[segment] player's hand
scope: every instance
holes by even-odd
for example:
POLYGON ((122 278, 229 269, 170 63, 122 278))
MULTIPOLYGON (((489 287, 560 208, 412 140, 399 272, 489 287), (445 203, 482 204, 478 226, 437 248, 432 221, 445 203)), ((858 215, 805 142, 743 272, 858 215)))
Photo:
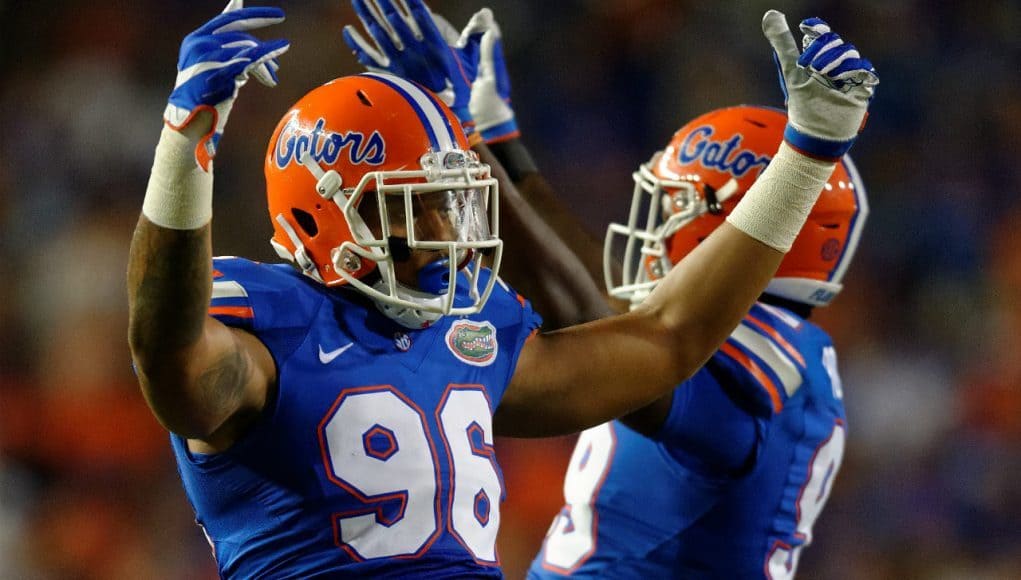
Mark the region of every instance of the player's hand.
POLYGON ((165 122, 172 128, 180 130, 189 125, 200 111, 210 111, 213 117, 212 125, 199 142, 195 152, 196 161, 203 170, 208 171, 234 101, 240 88, 251 75, 264 85, 272 87, 277 84, 278 57, 289 49, 289 44, 285 39, 262 41, 245 32, 284 21, 284 11, 271 7, 243 7, 243 0, 230 0, 223 12, 185 37, 182 43, 177 66, 178 72, 174 88, 164 113, 165 122))
POLYGON ((436 93, 455 113, 468 133, 474 132, 474 122, 469 107, 471 96, 471 84, 476 74, 477 52, 457 50, 450 45, 457 40, 457 32, 444 20, 434 16, 422 0, 352 0, 352 4, 368 35, 375 43, 371 44, 350 24, 343 29, 343 37, 360 63, 371 71, 391 73, 421 84, 436 93))
POLYGON ((848 151, 864 125, 869 104, 879 81, 877 73, 869 60, 863 57, 853 45, 847 43, 819 18, 810 18, 801 22, 803 53, 799 51, 783 13, 773 10, 765 12, 762 23, 763 32, 773 48, 788 109, 788 123, 784 139, 795 148, 812 157, 835 161, 848 151))
POLYGON ((484 8, 472 16, 456 42, 456 47, 470 55, 475 52, 479 54, 477 73, 471 88, 470 111, 475 121, 477 129, 486 143, 499 142, 518 136, 519 132, 514 112, 510 104, 511 87, 503 52, 501 30, 489 8, 484 8))

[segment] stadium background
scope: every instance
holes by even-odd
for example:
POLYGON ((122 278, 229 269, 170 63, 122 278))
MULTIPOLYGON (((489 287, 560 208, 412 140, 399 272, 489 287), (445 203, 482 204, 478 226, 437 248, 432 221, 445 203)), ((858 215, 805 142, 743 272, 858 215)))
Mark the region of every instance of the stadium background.
MULTIPOLYGON (((781 104, 767 44, 758 29, 765 8, 784 9, 792 23, 820 14, 869 55, 883 77, 868 127, 853 152, 869 189, 873 214, 843 296, 817 318, 834 334, 844 375, 851 438, 844 466, 801 568, 803 578, 1021 578, 1021 359, 1015 342, 1021 331, 1021 163, 1021 5, 1011 0, 928 2, 919 0, 727 2, 490 0, 504 29, 519 124, 542 169, 595 234, 623 215, 632 186, 629 173, 665 142, 680 123, 708 109, 739 103, 781 104)), ((98 2, 0 0, 0 124, 0 578, 212 578, 216 572, 176 476, 165 434, 148 413, 134 381, 126 345, 125 263, 130 234, 139 210, 181 37, 221 9, 221 1, 149 0, 98 2)), ((289 104, 322 81, 359 70, 340 37, 340 26, 355 20, 346 0, 283 1, 289 21, 265 34, 290 38, 276 90, 246 86, 231 117, 216 168, 214 251, 272 260, 260 162, 272 127, 289 104)), ((509 577, 520 577, 560 502, 560 484, 572 439, 498 444, 509 489, 499 547, 509 577)), ((431 2, 458 26, 487 1, 431 2)))

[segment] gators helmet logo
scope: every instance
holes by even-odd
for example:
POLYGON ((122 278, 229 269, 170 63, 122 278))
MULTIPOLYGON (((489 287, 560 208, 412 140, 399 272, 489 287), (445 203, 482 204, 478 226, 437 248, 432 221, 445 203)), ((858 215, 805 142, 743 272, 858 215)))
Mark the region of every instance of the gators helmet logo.
POLYGON ((488 321, 480 321, 458 320, 452 324, 445 336, 445 341, 448 348, 455 357, 470 365, 477 366, 487 366, 493 363, 497 356, 498 346, 495 327, 488 321))

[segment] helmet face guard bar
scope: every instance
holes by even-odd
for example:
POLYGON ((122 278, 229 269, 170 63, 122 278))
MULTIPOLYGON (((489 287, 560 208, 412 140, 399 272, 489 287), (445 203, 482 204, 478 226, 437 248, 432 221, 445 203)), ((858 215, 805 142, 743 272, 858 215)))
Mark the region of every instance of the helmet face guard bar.
POLYGON ((498 181, 491 176, 489 167, 479 162, 473 152, 448 151, 428 153, 421 158, 422 170, 381 171, 366 173, 355 187, 332 197, 343 213, 351 229, 354 241, 345 242, 331 252, 331 258, 337 274, 346 282, 375 300, 391 306, 442 315, 466 315, 478 312, 483 308, 494 287, 502 258, 503 242, 499 238, 498 181), (399 291, 394 264, 406 258, 408 251, 436 251, 446 255, 446 291, 424 299, 422 291, 399 291), (352 261, 369 260, 377 265, 384 285, 368 285, 351 273, 359 268, 344 267, 352 261), (374 232, 358 209, 366 195, 375 195, 378 212, 378 231, 374 232), (467 280, 469 304, 455 304, 460 269, 467 280), (492 255, 492 273, 483 288, 479 289, 484 255, 492 255), (422 234, 428 233, 418 220, 429 219, 441 226, 435 239, 427 239, 422 234), (425 199, 441 202, 440 206, 426 207, 425 199), (405 230, 403 236, 394 235, 394 227, 405 230), (404 248, 394 251, 402 243, 404 248))
POLYGON ((664 180, 653 174, 652 168, 661 153, 657 153, 650 161, 642 165, 632 176, 635 182, 627 224, 610 223, 604 243, 604 277, 607 291, 612 297, 631 301, 633 306, 641 302, 652 290, 673 265, 667 255, 666 240, 683 226, 709 210, 706 200, 699 194, 694 181, 664 180), (622 278, 619 282, 613 279, 611 266, 616 258, 614 249, 619 245, 618 238, 622 238, 624 250, 620 269, 622 278))

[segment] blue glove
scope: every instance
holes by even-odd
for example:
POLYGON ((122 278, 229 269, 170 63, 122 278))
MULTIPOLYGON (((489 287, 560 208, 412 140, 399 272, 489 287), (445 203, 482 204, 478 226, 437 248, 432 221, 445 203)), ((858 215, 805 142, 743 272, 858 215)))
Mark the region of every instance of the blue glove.
POLYGON ((764 15, 762 24, 764 33, 773 48, 788 111, 788 121, 784 139, 792 146, 806 155, 823 160, 835 161, 848 151, 864 126, 868 108, 879 80, 876 71, 869 60, 862 57, 854 46, 847 43, 819 18, 809 18, 801 23, 804 53, 799 52, 784 15, 772 9, 764 15))
POLYGON ((200 141, 195 150, 196 162, 201 169, 208 172, 229 114, 239 90, 252 75, 263 84, 271 87, 277 84, 278 57, 289 49, 287 40, 260 41, 246 31, 282 22, 285 16, 280 8, 264 7, 243 8, 243 0, 230 0, 222 13, 185 37, 182 43, 177 66, 178 72, 174 88, 164 113, 164 120, 172 129, 179 130, 187 126, 200 110, 210 110, 214 116, 213 127, 200 141))
POLYGON ((477 129, 486 143, 494 143, 520 136, 513 109, 510 104, 510 95, 511 87, 503 52, 500 29, 490 9, 484 8, 472 16, 455 45, 471 60, 477 52, 478 70, 471 89, 470 111, 475 121, 477 129))
POLYGON ((471 84, 476 74, 478 52, 455 50, 449 43, 456 41, 457 35, 445 21, 437 22, 422 0, 352 0, 352 4, 367 33, 376 42, 374 47, 351 25, 345 26, 343 33, 345 40, 361 64, 371 71, 391 73, 421 84, 435 93, 452 109, 470 136, 474 132, 474 122, 469 107, 471 96, 471 84), (395 1, 401 4, 401 12, 395 5, 395 1))

